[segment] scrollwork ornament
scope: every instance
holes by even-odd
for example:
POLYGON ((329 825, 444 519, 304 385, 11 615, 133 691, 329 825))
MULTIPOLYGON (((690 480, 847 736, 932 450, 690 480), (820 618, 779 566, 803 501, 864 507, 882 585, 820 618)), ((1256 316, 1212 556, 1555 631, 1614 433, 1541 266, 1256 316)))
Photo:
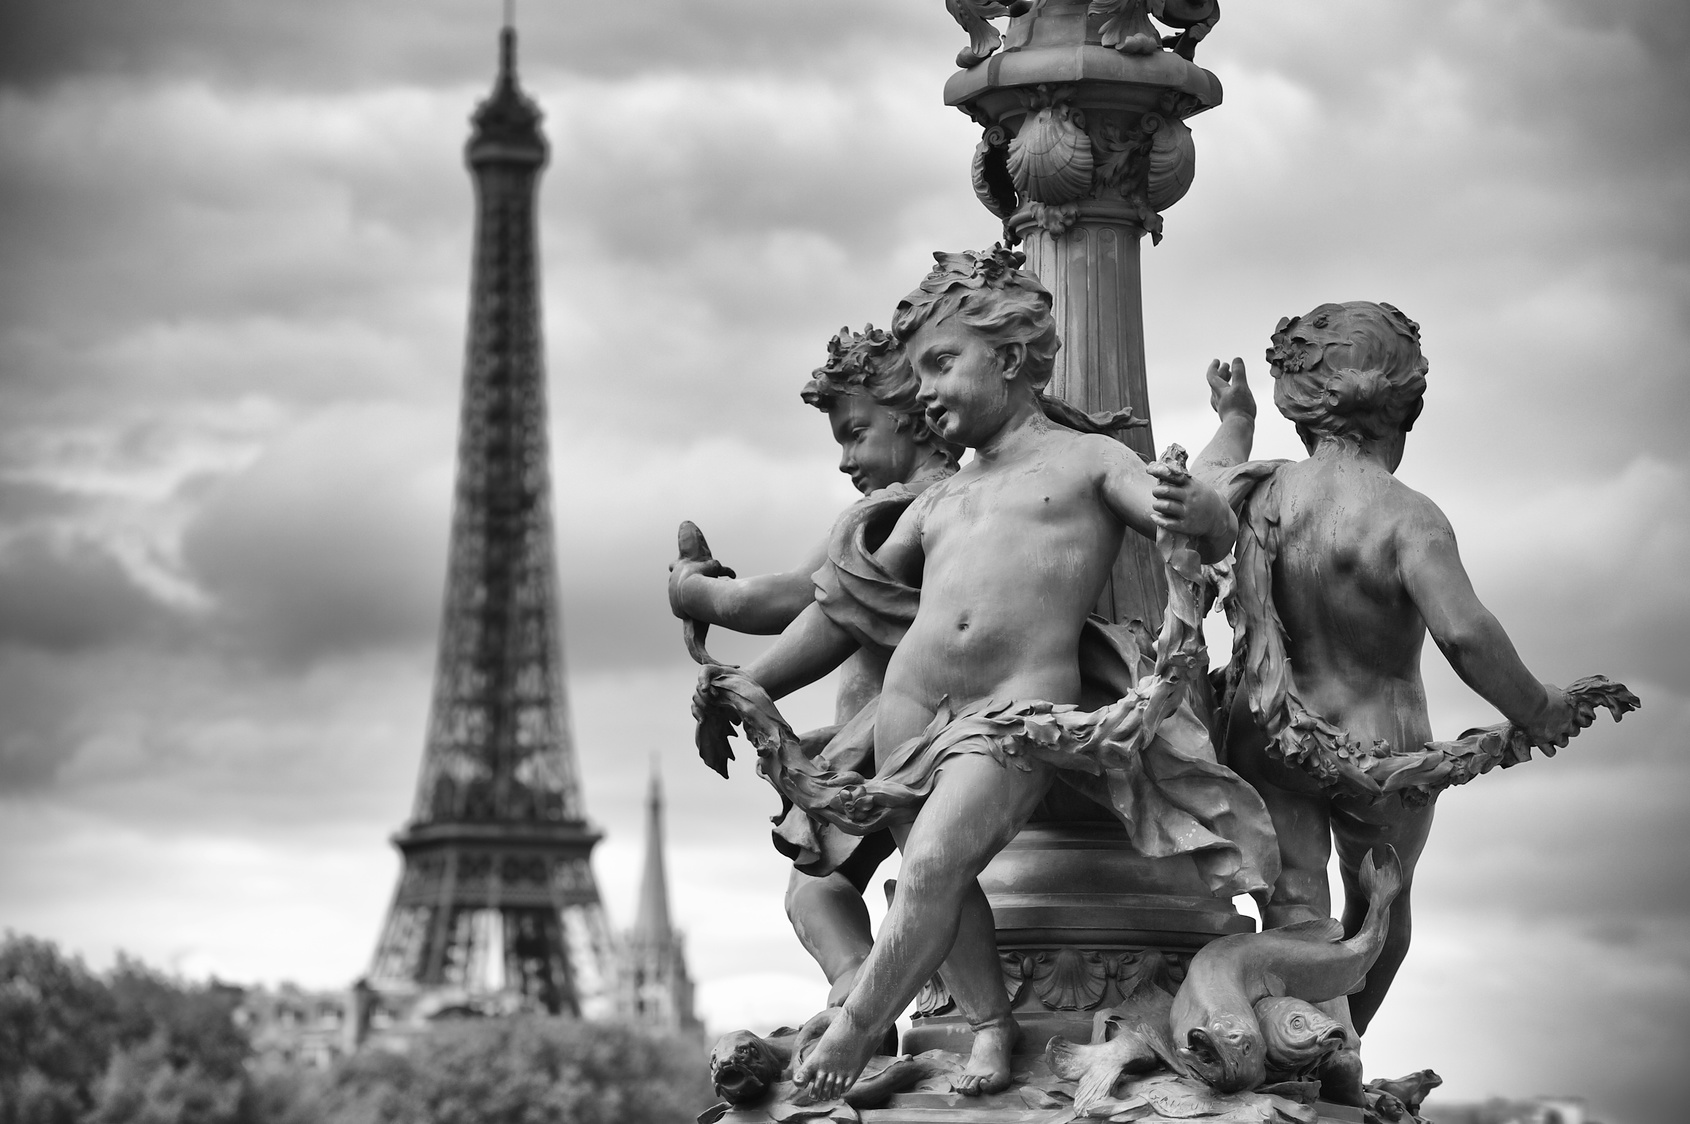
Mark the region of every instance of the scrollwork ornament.
POLYGON ((971 166, 971 182, 977 197, 985 208, 1000 219, 1007 219, 1016 209, 1020 201, 1016 186, 1007 166, 1006 132, 999 126, 988 129, 976 148, 971 166))

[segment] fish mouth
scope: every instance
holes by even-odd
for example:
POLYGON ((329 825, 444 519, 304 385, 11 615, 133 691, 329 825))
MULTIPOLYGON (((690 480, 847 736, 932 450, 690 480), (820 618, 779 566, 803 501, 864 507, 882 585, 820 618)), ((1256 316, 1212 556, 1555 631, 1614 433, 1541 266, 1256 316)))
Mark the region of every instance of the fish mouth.
POLYGON ((1179 1053, 1201 1080, 1222 1093, 1238 1092, 1258 1085, 1265 1074, 1259 1062, 1252 1066, 1248 1043, 1229 1041, 1225 1035, 1216 1035, 1200 1027, 1189 1031, 1185 1045, 1179 1048, 1179 1053))

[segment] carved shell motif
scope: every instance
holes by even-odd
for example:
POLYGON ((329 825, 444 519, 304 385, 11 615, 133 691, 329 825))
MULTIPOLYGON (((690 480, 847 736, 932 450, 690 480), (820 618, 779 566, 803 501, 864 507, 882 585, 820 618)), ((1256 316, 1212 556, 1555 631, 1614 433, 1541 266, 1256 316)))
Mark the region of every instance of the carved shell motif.
POLYGON ((1181 121, 1170 119, 1164 121, 1154 134, 1147 162, 1148 173, 1146 202, 1153 211, 1160 212, 1175 203, 1187 193, 1194 179, 1195 163, 1194 139, 1189 128, 1181 121))
POLYGON ((1050 1009, 1072 1011, 1092 1009, 1100 1003, 1107 985, 1108 965, 1099 952, 1066 947, 1036 957, 1031 975, 1034 988, 1041 1001, 1050 1009))
POLYGON ((1085 132, 1073 120, 1071 107, 1047 106, 1029 117, 1009 145, 1008 168, 1018 190, 1026 198, 1046 204, 1061 204, 1079 200, 1090 192, 1094 159, 1091 143, 1085 132))
POLYGON ((913 1017, 920 1018, 931 1017, 947 1013, 955 1007, 955 1001, 936 974, 926 981, 916 999, 913 1017))

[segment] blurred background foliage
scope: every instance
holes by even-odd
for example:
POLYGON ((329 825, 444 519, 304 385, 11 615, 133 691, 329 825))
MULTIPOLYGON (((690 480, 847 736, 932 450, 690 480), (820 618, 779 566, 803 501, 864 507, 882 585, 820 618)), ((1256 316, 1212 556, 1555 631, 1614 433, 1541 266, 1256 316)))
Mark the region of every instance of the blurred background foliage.
POLYGON ((711 1100, 702 1041, 659 1037, 631 1027, 540 1017, 463 1020, 441 1024, 414 1038, 404 1054, 369 1048, 324 1068, 260 1062, 236 1016, 245 990, 226 984, 182 981, 121 955, 111 970, 99 975, 46 941, 8 933, 0 944, 0 1124, 585 1124, 690 1122, 711 1100))

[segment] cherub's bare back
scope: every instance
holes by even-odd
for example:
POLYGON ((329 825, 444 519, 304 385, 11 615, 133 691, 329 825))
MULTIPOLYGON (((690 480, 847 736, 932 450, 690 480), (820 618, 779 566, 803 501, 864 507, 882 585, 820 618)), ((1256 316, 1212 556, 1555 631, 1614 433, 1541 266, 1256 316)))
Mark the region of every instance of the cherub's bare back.
POLYGON ((1059 430, 1044 433, 1034 453, 1009 464, 971 465, 921 497, 922 588, 919 612, 888 665, 877 730, 877 745, 881 753, 922 731, 944 698, 959 706, 986 696, 1074 703, 1079 698, 1078 638, 1085 618, 1095 604, 1120 546, 1126 524, 1108 508, 1099 489, 1098 437, 1083 437, 1059 430))
POLYGON ((1282 468, 1276 482, 1282 541, 1274 570, 1274 600, 1287 632, 1288 653, 1298 689, 1309 707, 1364 740, 1382 737, 1397 746, 1417 746, 1432 737, 1419 667, 1426 626, 1401 575, 1398 552, 1401 536, 1428 502, 1396 480, 1383 466, 1358 458, 1313 458, 1282 468))

